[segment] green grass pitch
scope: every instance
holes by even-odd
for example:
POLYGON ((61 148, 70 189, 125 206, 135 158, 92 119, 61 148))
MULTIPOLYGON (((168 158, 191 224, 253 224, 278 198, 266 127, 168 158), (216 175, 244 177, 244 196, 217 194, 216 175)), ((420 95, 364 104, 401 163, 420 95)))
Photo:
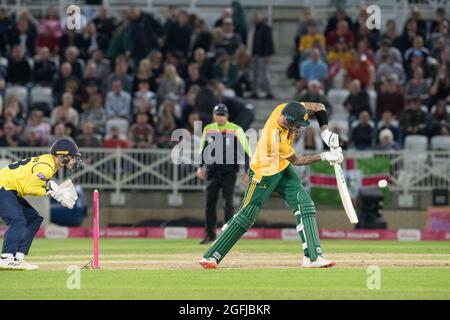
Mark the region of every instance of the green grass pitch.
POLYGON ((52 240, 37 239, 27 260, 40 265, 40 270, 31 272, 5 271, 0 272, 0 299, 202 299, 236 299, 240 300, 265 299, 450 299, 450 244, 446 242, 349 241, 322 241, 326 256, 337 261, 337 267, 328 269, 304 269, 300 267, 302 256, 299 242, 275 240, 240 240, 217 270, 202 270, 196 262, 207 247, 198 245, 198 240, 111 239, 100 239, 100 258, 101 270, 80 270, 80 289, 67 289, 68 278, 74 274, 67 274, 67 266, 81 267, 90 260, 92 252, 92 240, 86 239, 52 240), (369 289, 367 283, 372 275, 366 268, 373 264, 380 268, 380 289, 369 289))

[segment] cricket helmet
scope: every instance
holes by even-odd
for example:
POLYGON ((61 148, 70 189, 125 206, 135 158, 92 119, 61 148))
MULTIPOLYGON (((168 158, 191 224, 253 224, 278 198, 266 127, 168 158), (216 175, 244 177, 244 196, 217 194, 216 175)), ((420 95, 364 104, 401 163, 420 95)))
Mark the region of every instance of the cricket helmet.
POLYGON ((222 103, 216 105, 213 110, 213 114, 216 115, 229 115, 229 113, 228 109, 226 105, 222 103))
POLYGON ((302 103, 297 102, 293 101, 295 102, 290 102, 286 104, 281 113, 286 119, 289 129, 308 126, 310 124, 308 112, 302 103))
POLYGON ((66 166, 70 163, 71 158, 74 157, 75 159, 75 163, 71 169, 76 170, 80 166, 81 162, 81 154, 78 149, 78 147, 75 142, 69 139, 63 138, 55 141, 51 147, 50 153, 53 155, 62 156, 62 164, 66 166))

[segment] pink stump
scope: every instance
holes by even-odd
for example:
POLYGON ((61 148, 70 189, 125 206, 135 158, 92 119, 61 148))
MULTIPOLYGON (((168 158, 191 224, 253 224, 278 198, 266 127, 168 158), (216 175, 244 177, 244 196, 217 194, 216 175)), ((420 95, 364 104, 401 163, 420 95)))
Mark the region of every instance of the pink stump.
POLYGON ((93 265, 94 269, 98 269, 99 267, 99 194, 98 190, 94 190, 93 201, 94 212, 93 225, 94 248, 94 252, 93 265))

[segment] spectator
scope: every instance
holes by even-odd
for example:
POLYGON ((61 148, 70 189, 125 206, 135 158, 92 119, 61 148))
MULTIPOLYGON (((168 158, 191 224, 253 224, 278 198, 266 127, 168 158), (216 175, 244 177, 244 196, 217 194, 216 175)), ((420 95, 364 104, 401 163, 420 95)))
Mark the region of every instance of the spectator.
POLYGON ((16 24, 16 25, 13 29, 9 31, 9 35, 8 35, 10 42, 10 46, 19 46, 21 53, 24 57, 33 57, 35 53, 36 34, 30 29, 29 22, 25 19, 19 19, 16 24))
POLYGON ((143 82, 147 82, 151 87, 151 81, 152 83, 151 76, 152 76, 151 65, 150 60, 146 58, 147 59, 142 59, 139 64, 139 66, 133 80, 133 92, 137 92, 140 83, 143 82))
POLYGON ((193 32, 190 39, 189 50, 188 57, 192 57, 194 53, 198 48, 202 48, 206 52, 210 52, 212 45, 212 35, 206 28, 205 21, 197 16, 194 23, 193 32))
POLYGON ((72 70, 73 75, 77 77, 78 79, 82 79, 85 65, 84 61, 80 58, 80 51, 77 47, 73 46, 69 46, 65 51, 64 58, 65 58, 65 62, 67 62, 71 64, 72 70))
POLYGON ((11 18, 9 16, 6 7, 0 6, 0 55, 5 55, 7 51, 8 39, 8 30, 12 29, 13 22, 11 18))
POLYGON ((337 43, 329 52, 327 56, 327 59, 329 67, 328 75, 331 82, 331 87, 336 88, 343 88, 345 85, 345 81, 347 74, 347 69, 350 65, 352 59, 352 55, 346 43, 343 38, 340 38, 337 43))
POLYGON ((80 116, 80 123, 86 123, 88 122, 94 124, 94 132, 101 135, 105 134, 105 129, 107 118, 106 112, 103 106, 100 96, 96 95, 91 95, 89 99, 86 104, 83 105, 83 111, 80 116))
POLYGON ((406 75, 403 67, 400 63, 396 62, 395 57, 393 53, 389 53, 391 54, 388 54, 386 62, 382 62, 379 66, 377 72, 377 82, 381 82, 387 79, 389 76, 394 75, 396 76, 397 82, 401 85, 405 83, 406 79, 406 75))
POLYGON ((325 96, 321 91, 322 87, 320 82, 316 80, 312 80, 308 82, 307 91, 305 94, 298 98, 296 96, 295 99, 297 101, 312 102, 324 104, 326 108, 328 116, 332 114, 332 110, 331 105, 328 101, 325 96))
POLYGON ((202 48, 197 48, 194 52, 194 59, 192 60, 198 64, 199 68, 200 75, 204 77, 206 79, 212 79, 213 75, 212 72, 212 66, 208 59, 207 61, 205 50, 202 48))
POLYGON ((379 132, 378 138, 379 136, 379 142, 376 147, 376 149, 386 151, 397 150, 399 149, 399 145, 394 140, 392 132, 388 129, 384 129, 379 132))
POLYGON ((316 49, 311 50, 311 54, 309 59, 301 63, 300 70, 300 74, 301 78, 308 82, 312 80, 316 80, 324 84, 324 83, 328 76, 328 67, 325 62, 321 60, 320 55, 320 50, 316 49))
POLYGON ((33 79, 33 83, 38 85, 51 87, 53 83, 54 77, 57 71, 56 65, 50 58, 50 50, 46 47, 42 47, 38 49, 38 54, 35 59, 34 64, 33 79))
POLYGON ((124 149, 129 147, 128 145, 128 141, 124 137, 120 135, 120 132, 118 128, 113 126, 111 129, 110 133, 105 139, 102 144, 103 149, 104 148, 122 148, 124 149))
POLYGON ((370 61, 371 64, 374 64, 374 54, 373 50, 369 46, 368 39, 363 37, 363 38, 358 39, 356 48, 357 54, 358 52, 361 56, 364 55, 367 57, 368 61, 370 61))
POLYGON ((213 68, 213 78, 218 81, 222 83, 226 86, 236 91, 238 90, 238 67, 231 59, 229 55, 226 51, 222 50, 217 53, 217 61, 213 68))
POLYGON ((83 51, 81 55, 85 60, 91 55, 94 50, 100 50, 104 52, 108 49, 109 43, 109 39, 106 35, 102 33, 98 33, 95 23, 90 21, 84 30, 83 35, 83 51))
POLYGON ((377 70, 380 64, 385 63, 386 63, 389 57, 393 57, 395 61, 395 63, 399 63, 402 64, 403 62, 402 56, 400 52, 397 48, 393 47, 392 44, 391 40, 387 38, 385 38, 381 40, 379 49, 376 52, 374 58, 375 66, 377 66, 377 70))
POLYGON ((380 92, 378 93, 377 102, 377 116, 379 117, 386 111, 390 111, 395 118, 399 120, 399 116, 403 113, 405 103, 404 96, 400 91, 395 76, 390 76, 387 80, 382 83, 380 92))
POLYGON ((103 52, 99 49, 93 49, 91 53, 91 59, 86 63, 95 63, 96 67, 96 77, 103 80, 107 78, 111 71, 111 66, 109 60, 104 58, 104 56, 103 52))
POLYGON ((157 92, 157 96, 160 101, 166 98, 171 94, 177 97, 177 99, 184 94, 185 86, 184 80, 178 75, 176 68, 173 64, 167 64, 165 67, 163 76, 157 92))
POLYGON ((0 132, 0 146, 3 147, 15 147, 19 146, 20 140, 21 129, 20 127, 15 125, 13 121, 9 121, 4 123, 1 127, 0 132))
POLYGON ((374 84, 375 76, 375 69, 368 59, 366 55, 359 55, 355 50, 352 54, 352 60, 349 67, 347 68, 347 72, 349 80, 358 79, 360 82, 362 87, 368 89, 372 89, 374 84))
MULTIPOLYGON (((358 18, 354 24, 353 30, 355 38, 358 43, 362 40, 366 43, 367 47, 372 50, 376 50, 378 48, 378 44, 380 40, 380 30, 377 28, 373 28, 369 29, 367 26, 367 22, 369 18, 369 14, 366 7, 362 7, 359 14, 358 18)), ((373 58, 369 53, 368 56, 372 63, 374 62, 372 58, 373 58)), ((361 54, 363 52, 358 50, 361 54)))
POLYGON ((75 140, 78 146, 84 148, 98 148, 102 146, 101 138, 99 135, 95 134, 95 124, 91 122, 84 122, 82 126, 82 133, 77 136, 75 140))
POLYGON ((59 40, 58 45, 58 56, 63 57, 65 52, 67 48, 72 46, 78 48, 82 48, 84 45, 83 37, 82 34, 75 30, 73 30, 65 28, 62 36, 59 40))
POLYGON ((437 103, 438 100, 443 100, 450 103, 450 76, 448 67, 444 64, 440 64, 442 65, 438 66, 437 72, 432 85, 430 89, 430 100, 431 105, 437 103))
MULTIPOLYGON (((36 41, 37 47, 47 47, 49 50, 51 55, 54 56, 58 53, 58 45, 60 37, 55 37, 55 34, 50 24, 43 24, 45 25, 41 28, 44 28, 42 32, 40 31, 36 41)), ((58 26, 59 24, 59 19, 58 21, 58 26)))
POLYGON ((151 87, 154 92, 156 92, 162 79, 162 76, 164 72, 164 66, 162 62, 162 55, 160 51, 155 50, 151 52, 150 51, 148 58, 150 62, 150 70, 151 74, 150 79, 150 89, 151 87))
POLYGON ((187 68, 188 74, 187 78, 185 80, 185 88, 187 92, 192 85, 197 85, 201 87, 205 86, 207 84, 207 80, 201 75, 199 70, 199 66, 196 62, 193 62, 189 63, 187 68))
POLYGON ((173 52, 177 51, 182 53, 186 58, 188 55, 189 45, 193 31, 193 27, 189 23, 189 16, 187 12, 183 10, 180 10, 177 16, 177 22, 170 24, 166 31, 165 46, 165 52, 173 52))
POLYGON ((349 119, 350 123, 352 123, 359 118, 359 114, 364 111, 369 113, 372 118, 372 113, 369 96, 366 90, 361 88, 361 84, 360 84, 359 80, 355 79, 349 83, 349 94, 343 103, 344 107, 349 111, 349 119))
POLYGON ((429 97, 429 92, 430 90, 428 85, 423 76, 423 70, 420 66, 413 69, 413 78, 408 81, 405 88, 405 97, 408 101, 414 95, 415 95, 419 94, 423 103, 425 103, 429 97))
POLYGON ((239 1, 233 1, 231 2, 232 10, 232 17, 233 23, 235 27, 235 32, 239 35, 242 42, 245 46, 247 43, 247 36, 249 25, 248 20, 245 9, 239 1))
POLYGON ((159 42, 164 33, 163 27, 157 19, 148 13, 142 12, 134 6, 129 8, 129 14, 131 21, 129 26, 130 48, 131 56, 134 60, 135 65, 138 65, 139 61, 143 58, 150 52, 153 50, 159 50, 160 47, 159 42))
MULTIPOLYGON (((387 130, 391 131, 393 138, 394 142, 400 145, 401 139, 401 133, 398 127, 398 125, 394 124, 392 113, 389 111, 385 111, 382 115, 381 121, 378 125, 378 129, 377 136, 378 138, 382 130, 387 130)), ((377 141, 380 142, 380 140, 377 141)))
POLYGON ((220 35, 221 33, 221 39, 216 45, 216 50, 224 49, 230 56, 234 56, 237 49, 238 49, 242 42, 240 35, 235 32, 233 22, 231 18, 227 18, 223 20, 220 35))
POLYGON ((153 147, 154 142, 155 138, 154 137, 155 133, 153 128, 148 122, 148 115, 145 113, 139 113, 136 118, 136 122, 131 126, 128 134, 129 146, 132 148, 136 148, 145 149, 153 147))
POLYGON ((173 146, 173 142, 171 140, 171 135, 172 133, 176 128, 175 118, 171 115, 167 116, 165 116, 161 117, 157 125, 157 138, 156 136, 157 146, 160 148, 170 148, 173 146))
POLYGON ((62 100, 62 105, 56 108, 52 111, 51 118, 51 123, 53 126, 60 122, 67 123, 71 123, 75 127, 77 127, 79 123, 79 115, 77 110, 73 106, 73 95, 70 93, 64 93, 62 100))
POLYGON ((26 137, 25 141, 28 141, 33 144, 29 146, 48 146, 50 138, 51 128, 50 124, 44 121, 44 115, 42 111, 38 110, 33 110, 30 115, 26 126, 24 132, 24 134, 26 137))
POLYGON ((394 46, 399 49, 402 54, 404 54, 408 48, 412 47, 414 39, 418 34, 418 30, 416 21, 412 19, 408 19, 406 23, 405 22, 405 27, 402 35, 397 37, 393 42, 393 46, 394 46))
POLYGON ((446 11, 445 7, 440 7, 436 9, 436 16, 434 20, 432 22, 431 20, 430 33, 432 34, 436 32, 439 32, 439 27, 441 26, 442 22, 447 21, 447 23, 450 23, 449 19, 447 18, 446 17, 446 11))
POLYGON ((124 10, 120 12, 121 17, 121 21, 117 25, 113 34, 107 51, 105 55, 108 58, 113 62, 119 56, 125 54, 129 50, 130 40, 130 16, 128 11, 124 10))
POLYGON ((215 21, 214 26, 215 27, 222 27, 223 23, 225 19, 232 19, 233 12, 232 9, 233 8, 227 7, 222 10, 222 12, 220 18, 215 21))
POLYGON ((157 107, 156 94, 152 91, 149 90, 149 83, 145 81, 143 81, 139 83, 139 90, 135 93, 133 101, 133 108, 135 115, 139 109, 140 104, 144 104, 148 105, 148 110, 150 114, 155 115, 156 115, 157 107))
MULTIPOLYGON (((408 18, 412 20, 416 23, 417 27, 417 30, 421 30, 421 32, 425 32, 427 29, 427 25, 426 21, 421 18, 420 15, 420 11, 417 6, 413 6, 411 9, 410 18, 408 18)), ((406 25, 405 28, 404 30, 406 30, 406 25)))
POLYGON ((102 5, 99 9, 99 13, 97 17, 96 17, 92 20, 99 34, 103 36, 108 39, 111 39, 116 28, 116 22, 114 17, 109 15, 108 11, 108 7, 106 5, 102 5))
POLYGON ((355 126, 352 131, 352 136, 355 148, 358 150, 367 150, 372 148, 372 144, 374 136, 374 130, 373 125, 369 123, 370 119, 370 114, 366 111, 364 111, 359 114, 359 120, 355 126))
POLYGON ((399 36, 399 35, 397 32, 396 23, 394 19, 390 19, 386 21, 386 26, 384 34, 383 33, 381 37, 382 41, 386 39, 390 41, 391 45, 399 36))
POLYGON ((110 74, 104 83, 105 89, 107 92, 112 90, 112 85, 115 80, 121 80, 121 85, 124 91, 131 94, 133 91, 133 77, 127 74, 128 64, 126 57, 120 56, 116 58, 115 64, 114 73, 110 74))
POLYGON ((169 97, 164 100, 160 106, 158 117, 160 121, 163 117, 169 117, 174 119, 175 125, 177 128, 182 127, 182 126, 179 120, 181 116, 181 106, 177 104, 177 101, 171 97, 169 97))
POLYGON ((65 122, 57 122, 53 127, 53 134, 50 139, 49 144, 50 145, 51 145, 56 141, 60 139, 72 139, 70 135, 71 130, 70 129, 69 127, 68 129, 64 123, 65 122))
POLYGON ((421 101, 420 96, 416 95, 411 98, 410 101, 409 106, 405 112, 403 112, 400 118, 400 126, 402 133, 404 137, 408 135, 415 134, 426 135, 426 125, 427 115, 421 108, 421 101))
POLYGON ((412 59, 414 55, 418 55, 419 51, 420 52, 422 57, 426 60, 429 54, 429 50, 425 47, 424 46, 424 42, 422 36, 418 35, 414 37, 414 38, 412 47, 408 48, 404 54, 404 60, 405 66, 409 64, 409 63, 412 59))
POLYGON ((422 69, 423 77, 425 78, 429 78, 430 70, 430 69, 427 62, 424 57, 423 53, 419 50, 415 50, 412 55, 411 59, 409 63, 406 67, 406 76, 408 80, 412 78, 414 74, 414 70, 417 68, 421 68, 422 69))
POLYGON ((311 20, 306 24, 307 28, 307 34, 301 37, 299 42, 298 49, 299 52, 302 53, 309 50, 313 48, 314 41, 315 42, 319 42, 323 48, 324 48, 326 44, 326 40, 324 36, 324 35, 319 32, 317 23, 313 20, 311 20))
POLYGON ((271 56, 275 53, 272 31, 271 27, 265 22, 261 13, 255 13, 252 18, 252 21, 254 25, 254 33, 253 38, 249 46, 251 48, 253 64, 253 91, 252 98, 259 98, 258 93, 259 90, 265 91, 266 96, 263 98, 270 99, 274 99, 270 85, 269 74, 268 76, 271 56))
POLYGON ((341 20, 337 22, 337 27, 335 31, 330 31, 332 32, 328 33, 326 38, 327 42, 327 47, 329 48, 335 45, 341 37, 342 37, 350 48, 353 48, 355 43, 355 38, 353 33, 349 27, 349 26, 348 22, 344 20, 341 20))
POLYGON ((449 135, 450 130, 450 115, 447 111, 447 107, 445 101, 441 100, 437 102, 434 112, 429 115, 427 123, 428 135, 431 137, 439 135, 449 135))
POLYGON ((21 49, 19 45, 12 46, 11 57, 8 62, 7 73, 6 78, 6 82, 10 83, 14 85, 19 85, 24 86, 31 81, 31 69, 30 65, 23 55, 21 49))
POLYGON ((326 27, 324 33, 327 37, 332 31, 336 31, 338 23, 341 21, 346 21, 349 29, 352 30, 353 28, 353 24, 352 19, 348 16, 343 8, 338 7, 334 15, 328 19, 326 27))
POLYGON ((189 126, 188 125, 189 120, 189 116, 193 113, 197 113, 195 107, 195 101, 197 96, 201 89, 198 85, 194 85, 189 88, 189 89, 186 94, 185 98, 181 101, 181 123, 183 127, 189 126))
POLYGON ((19 147, 40 147, 47 146, 47 143, 43 143, 39 138, 38 133, 35 131, 30 131, 25 131, 24 136, 21 140, 19 144, 19 147))
POLYGON ((444 43, 447 48, 450 48, 450 38, 449 27, 449 23, 446 19, 439 24, 439 27, 438 32, 433 33, 431 36, 431 43, 433 48, 434 46, 434 45, 437 41, 437 39, 442 38, 444 43))
POLYGON ((112 83, 112 91, 108 92, 106 97, 105 108, 108 119, 116 118, 120 118, 129 119, 130 113, 130 108, 131 98, 130 94, 122 90, 122 82, 118 79, 112 83))
POLYGON ((313 17, 312 11, 310 7, 303 7, 301 10, 301 17, 299 17, 299 22, 296 34, 295 40, 295 44, 298 46, 299 41, 300 37, 301 37, 305 36, 308 32, 308 24, 312 22, 313 23, 314 23, 320 28, 323 26, 322 21, 313 17))
POLYGON ((75 76, 72 72, 72 67, 70 63, 66 62, 61 64, 60 70, 59 74, 55 77, 53 84, 53 95, 54 101, 55 103, 59 103, 65 90, 67 84, 72 83, 74 83, 78 85, 80 83, 81 79, 75 76))

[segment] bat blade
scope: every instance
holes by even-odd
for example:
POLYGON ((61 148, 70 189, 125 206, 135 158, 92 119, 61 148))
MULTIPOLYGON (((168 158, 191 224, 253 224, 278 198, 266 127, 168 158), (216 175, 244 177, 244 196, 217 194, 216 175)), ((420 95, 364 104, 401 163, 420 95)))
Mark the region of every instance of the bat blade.
POLYGON ((358 219, 350 196, 345 178, 342 168, 339 164, 335 163, 334 167, 339 193, 346 213, 351 223, 354 224, 358 223, 358 219))

